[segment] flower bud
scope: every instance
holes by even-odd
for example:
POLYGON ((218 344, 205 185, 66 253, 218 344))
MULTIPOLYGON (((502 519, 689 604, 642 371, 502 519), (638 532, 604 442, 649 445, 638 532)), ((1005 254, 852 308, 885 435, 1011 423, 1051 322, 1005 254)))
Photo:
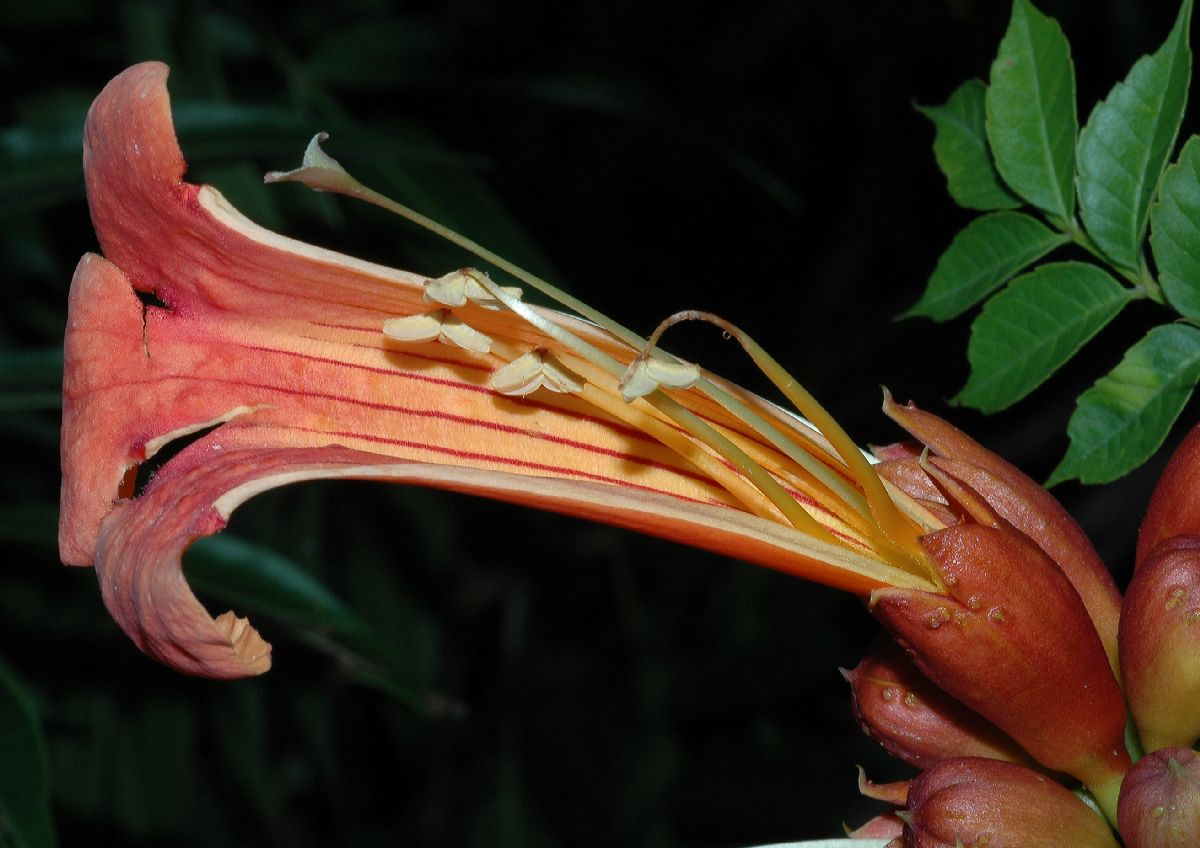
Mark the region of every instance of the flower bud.
POLYGON ((1150 501, 1139 534, 1136 552, 1136 568, 1140 568, 1144 561, 1161 541, 1174 536, 1184 534, 1200 535, 1200 487, 1195 486, 1200 473, 1200 425, 1196 425, 1187 435, 1173 454, 1160 477, 1150 501))
POLYGON ((1120 650, 1129 705, 1146 751, 1173 746, 1191 747, 1200 736, 1200 553, 1200 536, 1178 536, 1160 543, 1135 572, 1125 597, 1120 627, 1120 650))
POLYGON ((929 768, 943 759, 969 756, 986 757, 1030 764, 1028 756, 996 727, 942 691, 920 672, 893 641, 884 639, 876 643, 867 657, 853 671, 842 671, 851 686, 853 712, 866 734, 878 742, 891 754, 919 768, 929 768))
POLYGON ((1200 844, 1200 757, 1192 750, 1185 748, 1170 748, 1155 752, 1141 759, 1126 775, 1121 792, 1118 810, 1119 830, 1127 848, 1189 848, 1200 844))
POLYGON ((1121 598, 1112 577, 1083 530, 1050 493, 1018 469, 947 422, 910 404, 900 406, 885 392, 884 412, 928 447, 932 455, 929 461, 973 490, 1001 517, 1036 543, 1063 572, 1081 598, 1114 667, 1117 659, 1117 635, 1121 598))
POLYGON ((1018 765, 982 758, 948 759, 918 776, 910 789, 904 832, 905 848, 962 848, 967 845, 999 848, 1119 848, 1104 819, 1065 788, 1046 776, 1018 765))
POLYGON ((1115 811, 1116 789, 1129 761, 1124 745, 1125 703, 1102 646, 1077 593, 1054 563, 1022 534, 975 524, 963 524, 926 535, 920 540, 946 587, 945 594, 898 588, 878 589, 871 597, 872 610, 909 652, 919 669, 943 690, 998 726, 1045 767, 1075 775, 1102 798, 1102 805, 1115 811))

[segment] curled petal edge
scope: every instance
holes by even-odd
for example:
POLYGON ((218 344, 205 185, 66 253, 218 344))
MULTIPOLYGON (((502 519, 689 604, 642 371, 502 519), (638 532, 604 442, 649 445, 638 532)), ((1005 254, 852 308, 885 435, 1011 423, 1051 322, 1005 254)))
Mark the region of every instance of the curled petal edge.
MULTIPOLYGON (((828 568, 794 546, 795 536, 777 524, 724 507, 693 503, 657 494, 583 481, 530 477, 503 472, 405 461, 340 447, 259 449, 226 446, 221 427, 175 456, 136 499, 118 502, 103 521, 98 538, 95 562, 105 604, 121 627, 144 653, 184 673, 217 678, 235 678, 256 675, 268 669, 270 647, 244 620, 228 615, 214 619, 194 596, 182 573, 181 555, 193 541, 222 530, 236 507, 256 494, 285 484, 318 479, 360 479, 415 484, 481 495, 537 508, 601 521, 718 552, 736 551, 739 558, 800 573, 828 568)), ((235 444, 238 429, 227 428, 235 444)))

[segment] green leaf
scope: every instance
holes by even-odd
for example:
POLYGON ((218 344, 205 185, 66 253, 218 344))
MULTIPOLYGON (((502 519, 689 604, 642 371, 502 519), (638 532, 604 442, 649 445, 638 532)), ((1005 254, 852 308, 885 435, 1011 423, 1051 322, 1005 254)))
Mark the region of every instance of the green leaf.
POLYGON ((921 298, 904 316, 923 315, 942 321, 955 317, 979 302, 1020 270, 1070 240, 1065 234, 1055 233, 1033 217, 1018 212, 1002 211, 977 218, 957 234, 948 249, 942 254, 921 298))
POLYGON ((1154 55, 1139 58, 1124 81, 1117 83, 1105 100, 1097 104, 1081 134, 1078 152, 1080 210, 1086 229, 1094 241, 1115 264, 1136 271, 1140 267, 1150 205, 1179 132, 1191 77, 1191 52, 1187 41, 1193 0, 1184 0, 1177 20, 1165 43, 1154 55))
POLYGON ((53 550, 57 547, 58 504, 32 501, 20 503, 0 504, 0 539, 10 543, 42 544, 53 550))
POLYGON ((0 662, 0 847, 5 848, 48 848, 57 844, 50 807, 50 786, 44 738, 32 698, 7 668, 0 662))
POLYGON ((10 350, 0 351, 0 413, 8 413, 33 410, 57 410, 61 405, 61 383, 63 364, 63 351, 59 348, 50 350, 10 350))
POLYGON ((1200 317, 1200 136, 1192 136, 1185 145, 1176 164, 1169 167, 1163 177, 1159 201, 1154 206, 1151 213, 1152 232, 1150 240, 1163 292, 1172 306, 1187 317, 1200 317))
POLYGON ((1200 329, 1185 324, 1172 324, 1154 328, 1140 341, 1128 350, 1120 363, 1080 396, 1067 428, 1070 445, 1064 458, 1051 474, 1047 486, 1075 477, 1085 483, 1104 483, 1118 478, 1141 464, 1159 447, 1190 396, 1200 375, 1200 329))
POLYGON ((1078 126, 1075 103, 1075 80, 1069 45, 1058 23, 1035 9, 1028 0, 1015 0, 1009 25, 991 69, 990 82, 985 98, 986 130, 997 168, 1008 185, 1026 201, 1063 221, 1071 220, 1074 210, 1075 145, 1078 126))
POLYGON ((292 561, 263 546, 229 535, 222 535, 202 539, 190 548, 185 564, 188 577, 195 588, 245 612, 268 615, 294 628, 316 647, 341 659, 360 681, 380 689, 413 706, 425 707, 423 696, 406 679, 407 666, 397 649, 318 581, 292 561))
POLYGON ((1047 264, 1012 281, 1006 289, 988 302, 973 324, 967 355, 972 368, 969 380, 955 400, 989 413, 1006 407, 1025 396, 1048 378, 1110 321, 1133 296, 1133 291, 1122 286, 1098 266, 1075 262, 1047 264))
POLYGON ((984 103, 986 87, 981 80, 973 79, 961 84, 941 106, 917 107, 919 111, 933 122, 936 128, 934 151, 938 166, 946 177, 948 191, 957 204, 963 207, 980 210, 1013 209, 1022 205, 1021 201, 1004 186, 993 163, 986 136, 984 103))

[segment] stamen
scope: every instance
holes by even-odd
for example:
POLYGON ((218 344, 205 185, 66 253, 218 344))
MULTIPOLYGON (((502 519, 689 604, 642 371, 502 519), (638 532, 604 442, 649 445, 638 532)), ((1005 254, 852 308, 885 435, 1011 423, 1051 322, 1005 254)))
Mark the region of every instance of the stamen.
MULTIPOLYGON (((428 279, 424 284, 424 296, 427 302, 435 302, 447 307, 461 307, 470 302, 485 309, 498 310, 502 308, 502 304, 494 298, 480 285, 475 276, 484 273, 473 269, 464 268, 449 273, 435 279, 428 279)), ((505 291, 514 297, 521 297, 521 290, 516 287, 504 287, 505 291)))
POLYGON ((440 309, 433 312, 385 320, 383 327, 383 335, 393 340, 403 342, 425 342, 436 341, 483 354, 490 352, 492 341, 490 337, 469 326, 445 309, 440 309))
POLYGON ((726 491, 749 512, 772 521, 779 521, 779 515, 765 495, 756 488, 713 451, 709 449, 658 409, 649 404, 626 403, 616 395, 601 388, 607 374, 601 368, 585 360, 572 361, 572 368, 582 374, 586 382, 580 397, 595 408, 653 438, 694 466, 701 474, 726 491))
MULTIPOLYGON (((810 452, 815 446, 833 459, 833 445, 817 441, 812 437, 820 431, 809 422, 801 419, 807 430, 801 434, 789 420, 792 437, 785 437, 783 433, 741 399, 735 396, 712 380, 701 375, 698 385, 700 391, 761 435, 814 478, 835 498, 866 518, 873 520, 870 505, 861 492, 851 486, 836 472, 810 452), (804 448, 797 446, 796 437, 802 441, 804 448)), ((703 314, 693 310, 677 313, 662 322, 646 343, 642 358, 670 356, 656 348, 657 342, 666 329, 683 320, 693 319, 703 314)))
MULTIPOLYGON (((652 392, 644 400, 716 452, 750 480, 754 487, 764 494, 794 528, 820 540, 837 544, 836 537, 792 498, 782 486, 740 448, 710 425, 665 394, 652 392)), ((487 277, 480 276, 476 279, 492 296, 536 328, 584 358, 598 365, 618 381, 624 372, 622 365, 610 355, 570 332, 523 302, 509 295, 487 277)))
POLYGON ((584 387, 583 378, 566 367, 546 349, 535 349, 515 359, 491 374, 491 386, 501 394, 523 396, 529 394, 543 386, 550 391, 561 393, 581 393, 584 387))
POLYGON ((643 355, 634 359, 627 368, 619 383, 620 392, 625 402, 631 402, 637 398, 645 397, 662 386, 681 389, 690 389, 700 380, 700 370, 698 366, 682 361, 670 361, 659 359, 648 359, 643 355))
POLYGON ((922 573, 928 572, 923 550, 917 541, 920 531, 896 506, 882 482, 864 455, 831 415, 770 355, 737 326, 715 314, 697 310, 685 310, 671 316, 661 322, 649 339, 643 356, 647 355, 666 329, 681 321, 700 320, 716 325, 736 340, 768 378, 829 441, 865 494, 875 520, 885 537, 922 573))

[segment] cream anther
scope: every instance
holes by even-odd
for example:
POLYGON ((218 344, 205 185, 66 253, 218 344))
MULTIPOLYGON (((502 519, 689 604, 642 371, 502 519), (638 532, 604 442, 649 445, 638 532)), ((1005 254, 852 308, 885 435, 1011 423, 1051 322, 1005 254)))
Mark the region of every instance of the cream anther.
MULTIPOLYGON (((434 279, 428 279, 424 284, 424 297, 427 302, 432 302, 451 307, 461 307, 470 302, 486 309, 497 310, 502 308, 502 303, 480 283, 479 276, 486 276, 483 272, 469 268, 463 268, 434 279)), ((515 298, 519 298, 523 292, 517 287, 501 287, 504 292, 515 298)))
POLYGON ((623 399, 627 402, 646 396, 662 386, 684 389, 691 389, 700 379, 700 370, 697 365, 681 361, 670 362, 662 360, 639 357, 631 362, 621 380, 619 386, 623 399))
POLYGON ((508 395, 527 395, 541 387, 560 393, 577 393, 583 391, 584 383, 582 378, 567 368, 548 351, 541 349, 534 349, 493 372, 490 385, 498 392, 508 395))
POLYGON ((489 353, 493 339, 466 324, 445 309, 440 309, 427 313, 391 319, 384 322, 383 332, 386 337, 399 342, 423 342, 436 341, 480 353, 489 353))

